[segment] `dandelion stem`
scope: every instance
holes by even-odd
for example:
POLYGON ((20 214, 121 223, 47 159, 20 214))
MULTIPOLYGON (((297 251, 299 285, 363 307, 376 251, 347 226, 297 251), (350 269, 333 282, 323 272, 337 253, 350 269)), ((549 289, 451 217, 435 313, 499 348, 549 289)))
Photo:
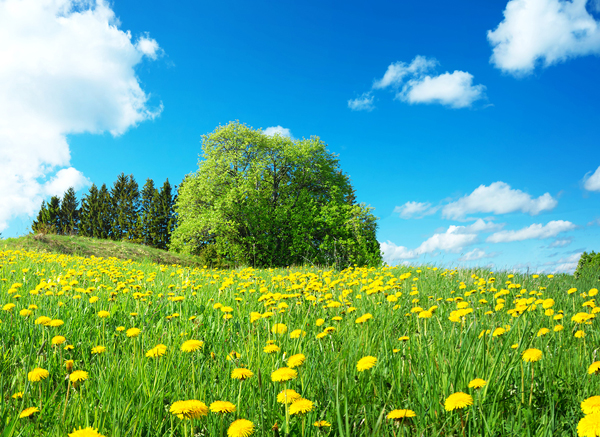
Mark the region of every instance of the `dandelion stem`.
POLYGON ((533 391, 534 377, 534 367, 532 363, 532 368, 531 385, 529 401, 529 406, 531 406, 532 402, 533 391))
POLYGON ((70 388, 70 379, 68 382, 67 392, 66 394, 65 405, 63 411, 63 421, 64 419, 66 414, 66 410, 69 396, 70 388))

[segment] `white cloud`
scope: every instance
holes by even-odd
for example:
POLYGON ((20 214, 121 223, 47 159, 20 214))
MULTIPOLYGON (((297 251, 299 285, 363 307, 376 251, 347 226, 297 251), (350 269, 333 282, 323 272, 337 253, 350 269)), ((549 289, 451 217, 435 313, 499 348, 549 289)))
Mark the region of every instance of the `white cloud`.
POLYGON ((442 214, 444 218, 459 219, 464 218, 467 214, 478 213, 487 213, 502 214, 519 211, 532 215, 536 215, 543 211, 553 209, 558 203, 548 192, 537 198, 533 198, 528 194, 517 189, 513 189, 506 183, 499 181, 493 183, 489 186, 481 185, 470 194, 465 196, 454 202, 449 203, 443 207, 442 214))
POLYGON ((573 238, 568 238, 564 239, 558 239, 551 243, 548 247, 550 248, 554 248, 565 247, 571 244, 573 240, 573 238))
POLYGON ((576 269, 580 258, 583 252, 578 252, 562 258, 557 261, 553 262, 548 262, 544 264, 544 271, 549 271, 553 273, 567 273, 572 274, 576 269))
POLYGON ((590 175, 589 173, 585 175, 583 180, 584 182, 584 188, 589 191, 600 191, 600 166, 599 166, 594 173, 590 175))
POLYGON ((586 9, 587 0, 510 0, 504 11, 504 19, 494 31, 488 31, 487 37, 493 48, 491 62, 498 68, 515 75, 522 75, 532 72, 539 61, 546 67, 574 57, 600 53, 600 24, 586 9))
POLYGON ((293 139, 290 129, 286 128, 282 128, 284 127, 278 125, 278 126, 269 127, 263 130, 263 133, 269 136, 273 136, 277 134, 284 137, 289 137, 287 138, 293 139))
POLYGON ((486 241, 488 242, 495 243, 521 241, 531 239, 542 239, 554 237, 560 233, 572 230, 576 228, 575 224, 568 221, 557 220, 548 222, 546 225, 538 224, 534 224, 516 231, 499 231, 489 236, 486 241))
POLYGON ((419 256, 414 251, 410 250, 403 246, 398 246, 394 243, 390 241, 385 242, 380 242, 380 246, 383 256, 383 260, 390 265, 399 260, 415 259, 419 256))
POLYGON ((474 249, 466 253, 457 260, 460 261, 473 261, 486 258, 491 258, 497 256, 498 254, 499 253, 495 252, 489 254, 484 251, 484 250, 477 248, 474 249))
POLYGON ((421 218, 428 215, 434 214, 438 209, 437 207, 432 207, 430 203, 425 203, 410 201, 401 206, 397 206, 394 208, 394 212, 399 214, 401 218, 407 219, 412 218, 421 218))
POLYGON ((76 191, 83 187, 91 185, 91 181, 79 171, 72 167, 59 170, 51 180, 44 184, 43 189, 44 194, 52 196, 61 196, 72 186, 76 191))
POLYGON ((455 108, 462 108, 471 106, 475 101, 485 98, 485 85, 473 85, 473 77, 470 73, 456 70, 452 73, 446 72, 437 76, 433 71, 438 64, 436 60, 417 55, 411 63, 396 62, 389 65, 383 77, 374 81, 372 89, 384 89, 390 87, 396 90, 395 98, 411 104, 422 103, 436 103, 455 108))
POLYGON ((373 104, 374 97, 370 92, 366 92, 359 97, 355 99, 348 100, 348 107, 355 111, 371 111, 375 108, 373 104))
POLYGON ((133 68, 145 57, 155 59, 159 51, 158 44, 146 35, 134 42, 131 34, 118 29, 118 21, 108 4, 101 0, 0 0, 0 137, 0 230, 5 229, 9 220, 19 215, 31 215, 38 209, 43 197, 62 189, 67 182, 79 186, 88 182, 79 171, 69 166, 70 152, 66 137, 68 134, 109 132, 114 135, 122 134, 129 128, 159 115, 162 106, 155 110, 148 109, 148 96, 141 88, 133 68))

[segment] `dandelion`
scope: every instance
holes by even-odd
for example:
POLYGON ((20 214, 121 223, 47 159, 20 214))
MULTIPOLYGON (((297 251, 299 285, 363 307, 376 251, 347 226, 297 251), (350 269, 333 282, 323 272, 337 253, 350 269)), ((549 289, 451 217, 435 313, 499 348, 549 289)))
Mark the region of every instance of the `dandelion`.
POLYGON ((18 392, 14 393, 11 397, 14 399, 18 399, 21 398, 22 400, 23 396, 23 392, 18 392))
POLYGON ((409 337, 407 336, 403 336, 397 339, 400 341, 405 342, 409 340, 409 337))
POLYGON ((28 373, 28 380, 32 382, 38 382, 43 379, 47 378, 49 376, 49 372, 47 370, 40 368, 36 368, 29 372, 28 373))
POLYGON ((300 366, 304 363, 306 357, 302 354, 296 354, 291 356, 287 359, 287 363, 288 367, 293 368, 300 366))
POLYGON ((290 389, 288 389, 281 391, 277 396, 277 402, 280 403, 285 404, 289 404, 294 402, 302 398, 301 395, 294 390, 290 389))
POLYGON ((523 361, 528 362, 534 362, 539 361, 542 357, 542 351, 538 349, 532 348, 526 350, 522 353, 522 357, 523 361))
POLYGON ((53 327, 59 327, 63 325, 64 323, 65 322, 59 319, 53 319, 55 320, 51 320, 48 324, 48 326, 53 327))
POLYGON ((203 402, 196 400, 186 400, 184 401, 177 401, 172 404, 170 408, 170 412, 175 415, 181 420, 198 418, 207 415, 209 410, 207 406, 203 402))
POLYGON ((488 382, 480 378, 476 378, 469 382, 468 387, 478 389, 484 387, 487 383, 488 382))
POLYGON ((91 353, 94 354, 100 354, 105 352, 106 351, 106 347, 100 345, 92 348, 91 353))
POLYGON ((357 370, 360 372, 370 369, 376 364, 377 360, 377 358, 371 356, 367 356, 360 359, 357 364, 357 370))
POLYGON ((36 413, 40 411, 37 407, 30 407, 25 409, 20 413, 19 418, 22 418, 29 417, 36 413))
POLYGON ((63 336, 57 335, 59 336, 54 336, 51 341, 51 344, 54 346, 60 345, 64 343, 66 340, 67 339, 63 336))
POLYGON ((104 436, 98 432, 98 429, 95 429, 91 427, 87 427, 83 429, 81 427, 77 430, 74 429, 72 433, 68 434, 68 437, 106 437, 104 436))
POLYGON ((316 323, 315 323, 317 327, 318 327, 322 326, 325 322, 325 320, 321 318, 317 319, 316 323))
POLYGON ((299 337, 307 335, 306 334, 306 332, 302 330, 298 329, 293 331, 290 333, 290 338, 295 339, 299 338, 299 337))
POLYGON ((110 312, 104 310, 97 312, 97 316, 100 318, 106 318, 110 316, 110 312))
POLYGON ((19 311, 19 314, 24 317, 30 316, 32 313, 32 311, 28 309, 23 309, 19 311))
POLYGON ((160 344, 155 347, 151 349, 146 353, 146 357, 153 358, 157 358, 162 356, 165 355, 167 348, 164 344, 160 344))
POLYGON ((142 331, 138 328, 131 328, 126 331, 126 333, 127 337, 132 338, 134 338, 138 336, 141 332, 142 331))
POLYGON ((589 366, 588 370, 588 374, 599 374, 600 372, 600 361, 596 361, 589 366))
POLYGON ((231 376, 232 379, 245 380, 253 376, 253 372, 246 368, 237 368, 232 371, 231 376))
POLYGON ((328 423, 330 422, 323 420, 319 420, 321 421, 316 421, 313 425, 316 427, 320 428, 325 427, 331 427, 331 423, 328 423))
POLYGON ((204 346, 204 342, 199 340, 195 340, 191 339, 183 343, 181 347, 181 351, 186 352, 192 352, 196 351, 200 349, 204 346))
POLYGON ((416 417, 416 415, 414 411, 407 409, 396 409, 389 412, 386 417, 388 419, 396 421, 402 421, 409 418, 416 417))
POLYGON ((297 378, 298 374, 296 370, 288 367, 284 367, 272 372, 271 377, 272 381, 277 382, 285 382, 297 378))
POLYGON ((452 411, 456 409, 462 409, 473 404, 473 400, 472 396, 462 392, 458 392, 451 395, 446 399, 444 407, 445 407, 446 411, 452 411))
POLYGON ((304 414, 313 410, 313 402, 304 398, 300 398, 292 403, 288 410, 290 415, 300 414, 304 414))
POLYGON ((585 337, 586 334, 585 333, 583 330, 577 330, 579 331, 575 332, 574 337, 577 338, 581 338, 585 337))
POLYGON ((270 345, 265 346, 263 350, 265 353, 270 354, 275 353, 280 351, 280 348, 276 345, 272 344, 268 344, 270 345))
POLYGON ((287 327, 286 325, 282 323, 279 323, 272 326, 271 332, 277 334, 283 334, 287 332, 287 327))
POLYGON ((577 426, 577 432, 579 437, 595 437, 600 436, 600 413, 593 413, 587 415, 580 420, 577 426))
POLYGON ((125 327, 124 326, 120 326, 116 328, 117 333, 118 332, 121 332, 125 330, 125 327))
POLYGON ((581 408, 584 414, 600 413, 600 396, 593 396, 581 402, 581 408))
POLYGON ((211 402, 209 409, 214 413, 220 413, 222 414, 235 412, 236 408, 236 407, 233 403, 225 401, 216 401, 212 403, 211 402))
POLYGON ((549 332, 550 332, 548 328, 542 328, 538 331, 537 336, 538 337, 545 335, 549 332))
POLYGON ((231 423, 227 431, 227 437, 248 437, 254 433, 254 423, 246 419, 239 419, 231 423))
POLYGON ((39 316, 34 322, 34 324, 39 325, 47 326, 51 321, 52 319, 48 317, 44 316, 39 316))
POLYGON ((69 375, 69 380, 74 383, 78 383, 78 382, 87 380, 89 375, 87 371, 78 370, 73 372, 69 375))
POLYGON ((2 308, 3 311, 7 311, 8 312, 12 310, 16 305, 12 303, 11 303, 4 305, 2 308))

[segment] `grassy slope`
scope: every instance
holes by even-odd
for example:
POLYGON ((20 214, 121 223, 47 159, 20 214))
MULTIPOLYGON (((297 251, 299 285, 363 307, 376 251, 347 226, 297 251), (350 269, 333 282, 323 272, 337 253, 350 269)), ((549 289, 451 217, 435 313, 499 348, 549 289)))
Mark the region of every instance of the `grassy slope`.
POLYGON ((0 240, 0 250, 22 250, 83 256, 107 257, 115 257, 121 259, 131 259, 138 262, 148 261, 168 265, 176 264, 184 266, 195 267, 200 265, 198 258, 193 256, 174 253, 137 244, 132 243, 73 236, 45 235, 29 235, 17 238, 11 238, 0 240))

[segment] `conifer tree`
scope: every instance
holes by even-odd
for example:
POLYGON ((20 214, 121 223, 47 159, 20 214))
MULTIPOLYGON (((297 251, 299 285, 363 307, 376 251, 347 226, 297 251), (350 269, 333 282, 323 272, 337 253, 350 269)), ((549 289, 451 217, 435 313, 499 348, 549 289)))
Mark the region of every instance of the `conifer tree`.
POLYGON ((113 240, 130 240, 137 241, 139 202, 139 187, 132 174, 127 176, 121 173, 115 182, 111 191, 111 197, 113 212, 111 231, 113 240))
POLYGON ((78 202, 74 188, 71 187, 64 193, 59 212, 60 233, 64 235, 77 235, 79 226, 79 215, 78 202))
POLYGON ((158 239, 156 247, 163 249, 167 249, 170 243, 172 233, 175 227, 175 216, 174 211, 175 199, 172 192, 173 191, 171 185, 167 179, 161 188, 158 197, 159 197, 158 202, 158 239))
POLYGON ((140 221, 139 236, 142 243, 149 246, 156 247, 159 240, 159 218, 158 214, 159 204, 159 192, 155 187, 152 179, 148 178, 141 192, 140 215, 140 221))
POLYGON ((95 218, 93 236, 95 238, 108 239, 112 239, 112 231, 113 213, 111 195, 105 183, 100 188, 98 195, 98 214, 95 218))
POLYGON ((47 224, 48 216, 48 209, 46 205, 45 201, 42 201, 41 207, 36 219, 32 222, 32 232, 48 232, 48 222, 47 224))
POLYGON ((83 198, 81 202, 79 235, 90 237, 97 237, 96 222, 97 218, 100 213, 99 206, 99 191, 95 184, 92 184, 88 193, 83 198))

